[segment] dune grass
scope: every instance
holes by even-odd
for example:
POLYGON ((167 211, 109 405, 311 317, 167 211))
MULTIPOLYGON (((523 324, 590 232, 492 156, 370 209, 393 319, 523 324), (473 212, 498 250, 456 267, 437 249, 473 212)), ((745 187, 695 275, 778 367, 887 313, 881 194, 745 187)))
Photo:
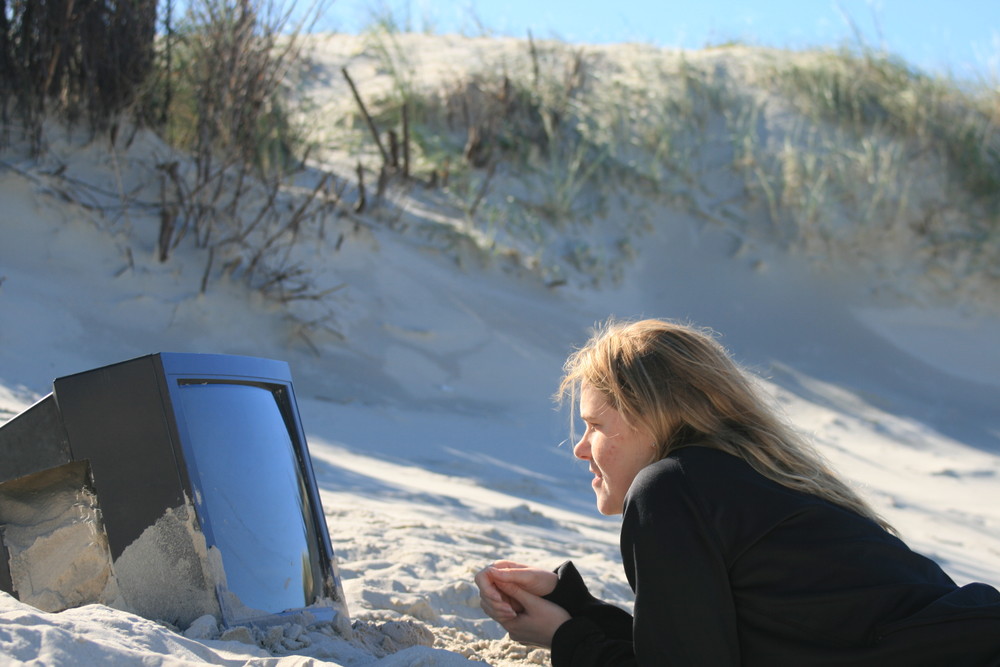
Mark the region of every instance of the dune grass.
POLYGON ((394 42, 398 36, 380 26, 369 35, 384 69, 397 76, 392 93, 372 103, 384 115, 406 103, 412 111, 415 161, 424 174, 448 173, 446 192, 468 217, 468 228, 496 247, 521 253, 553 275, 576 274, 579 279, 598 284, 619 275, 643 232, 669 221, 671 209, 724 225, 740 236, 802 252, 822 267, 891 260, 907 279, 934 273, 939 297, 960 289, 971 271, 985 290, 1000 285, 1000 136, 1000 92, 986 82, 976 86, 918 72, 892 56, 863 48, 782 52, 732 45, 689 54, 636 46, 614 50, 527 39, 517 61, 483 62, 443 86, 419 85, 420 74, 394 42))

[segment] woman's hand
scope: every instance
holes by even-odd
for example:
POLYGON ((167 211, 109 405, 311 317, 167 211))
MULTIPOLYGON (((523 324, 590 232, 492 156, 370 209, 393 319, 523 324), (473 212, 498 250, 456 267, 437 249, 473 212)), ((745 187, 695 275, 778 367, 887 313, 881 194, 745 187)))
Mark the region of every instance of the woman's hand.
POLYGON ((547 647, 551 647, 551 641, 556 629, 571 616, 559 606, 541 598, 554 590, 558 581, 557 575, 553 572, 508 561, 498 561, 476 574, 475 581, 480 590, 481 606, 486 614, 501 624, 515 641, 547 647))

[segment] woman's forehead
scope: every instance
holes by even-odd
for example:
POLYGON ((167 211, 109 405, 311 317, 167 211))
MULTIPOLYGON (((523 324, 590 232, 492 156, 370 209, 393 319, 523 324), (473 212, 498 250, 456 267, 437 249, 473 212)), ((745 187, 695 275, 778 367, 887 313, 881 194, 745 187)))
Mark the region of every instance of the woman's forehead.
POLYGON ((579 405, 581 416, 596 416, 611 408, 611 406, 604 394, 590 385, 584 384, 581 388, 579 398, 579 405))

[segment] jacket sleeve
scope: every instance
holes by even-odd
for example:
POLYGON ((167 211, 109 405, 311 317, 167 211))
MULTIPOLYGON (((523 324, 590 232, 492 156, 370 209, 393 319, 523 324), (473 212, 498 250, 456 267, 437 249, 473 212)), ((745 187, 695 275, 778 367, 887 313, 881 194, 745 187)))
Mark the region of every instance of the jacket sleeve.
POLYGON ((574 617, 584 617, 589 619, 610 639, 632 641, 632 615, 620 608, 595 598, 588 590, 581 576, 571 561, 566 561, 555 570, 559 578, 556 589, 544 598, 561 606, 574 617))
POLYGON ((629 666, 636 664, 632 644, 632 616, 622 609, 595 598, 589 591, 572 562, 566 561, 556 571, 559 577, 556 589, 545 598, 563 607, 573 617, 558 628, 553 638, 551 657, 553 667, 592 667, 616 665, 629 666))
POLYGON ((644 665, 711 665, 716 666, 739 665, 741 661, 735 609, 721 538, 706 518, 698 496, 679 461, 666 459, 643 469, 633 483, 626 498, 621 539, 623 560, 627 575, 636 595, 633 637, 637 663, 644 665))

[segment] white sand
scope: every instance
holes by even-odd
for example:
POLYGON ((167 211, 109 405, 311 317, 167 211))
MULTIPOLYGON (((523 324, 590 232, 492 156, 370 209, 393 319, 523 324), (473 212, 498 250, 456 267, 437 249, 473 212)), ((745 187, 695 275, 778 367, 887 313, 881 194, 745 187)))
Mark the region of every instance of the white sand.
MULTIPOLYGON (((184 244, 166 265, 155 261, 156 214, 138 205, 104 216, 57 196, 67 182, 46 172, 66 164, 66 174, 114 192, 155 180, 153 164, 168 153, 159 143, 141 134, 126 154, 56 133, 48 155, 32 160, 14 147, 0 155, 12 168, 0 168, 0 422, 49 392, 52 378, 156 351, 236 353, 289 361, 355 629, 352 642, 323 627, 219 633, 213 622, 202 618, 185 632, 100 604, 49 614, 0 594, 0 662, 7 664, 448 666, 477 660, 493 665, 547 664, 547 653, 513 644, 480 612, 472 575, 490 560, 509 558, 552 567, 572 557, 598 596, 630 606, 617 548, 617 520, 597 516, 585 466, 573 461, 566 439, 567 414, 554 411, 550 401, 565 354, 585 340, 590 325, 610 315, 673 317, 715 327, 740 360, 758 371, 789 419, 814 436, 823 453, 872 500, 914 549, 936 558, 957 581, 1000 584, 1000 419, 999 318, 981 309, 915 306, 913 299, 872 297, 854 281, 815 277, 794 257, 753 242, 734 253, 732 235, 683 217, 636 242, 639 251, 617 287, 549 289, 491 266, 462 265, 418 236, 379 225, 334 221, 345 238, 337 251, 335 230, 304 257, 324 284, 347 284, 332 303, 343 339, 312 335, 317 354, 297 336, 280 310, 233 282, 213 282, 205 294, 197 293, 205 256, 184 244)), ((473 60, 470 42, 422 42, 439 64, 473 60)), ((336 86, 339 57, 332 46, 324 66, 336 86)), ((401 193, 399 200, 413 212, 429 205, 401 193)))

